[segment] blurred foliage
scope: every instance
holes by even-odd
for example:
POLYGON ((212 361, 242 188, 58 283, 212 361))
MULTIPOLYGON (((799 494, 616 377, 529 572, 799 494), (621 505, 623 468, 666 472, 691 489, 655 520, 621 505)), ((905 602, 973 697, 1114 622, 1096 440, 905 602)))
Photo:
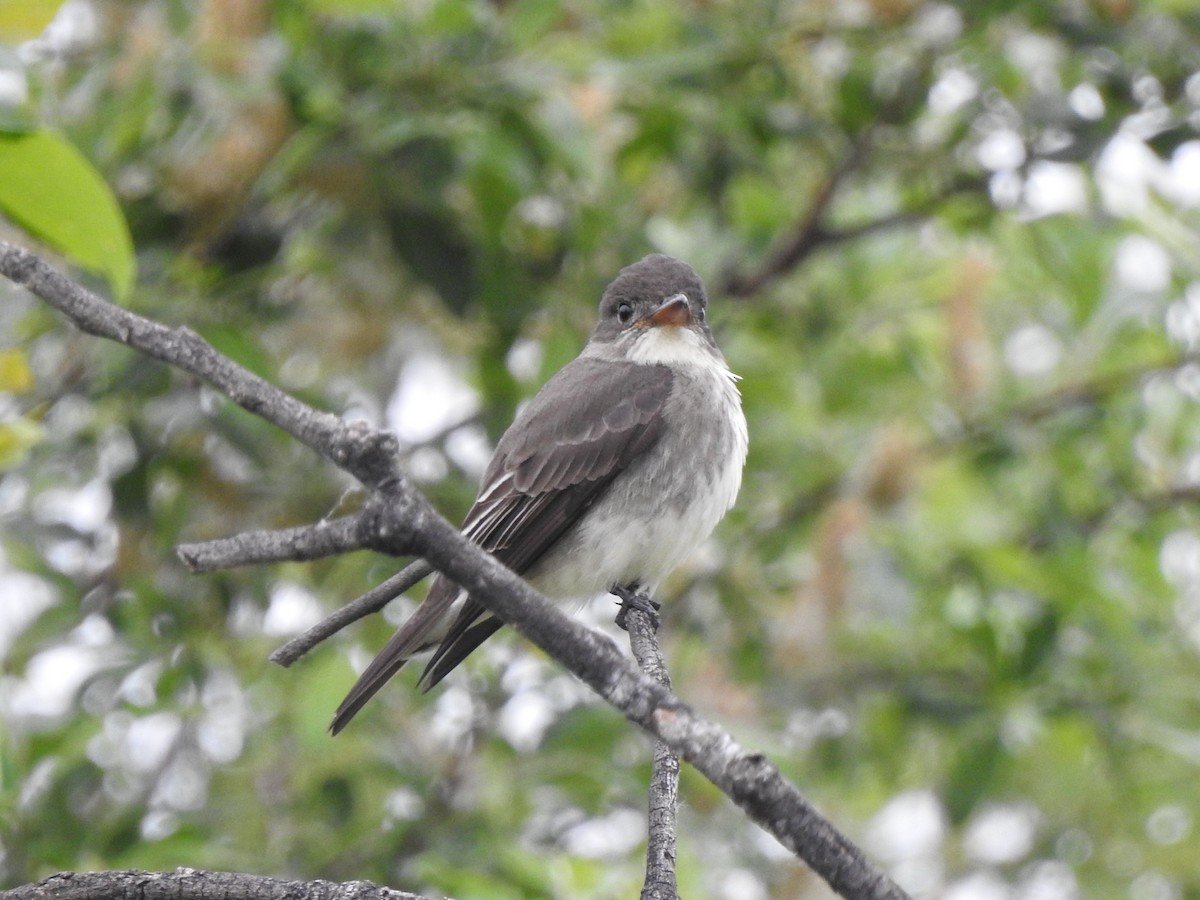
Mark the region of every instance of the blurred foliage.
MULTIPOLYGON (((1200 897, 1200 543, 1194 507, 1200 496, 1200 264, 1200 18, 1189 3, 1080 0, 1041 2, 550 0, 359 2, 352 0, 96 0, 71 3, 40 39, 0 52, 4 122, 32 124, 68 139, 113 188, 130 225, 139 274, 128 304, 167 323, 188 323, 237 361, 325 409, 400 427, 411 472, 449 517, 460 516, 472 497, 483 443, 495 440, 520 401, 581 347, 605 279, 652 248, 690 259, 709 280, 714 325, 742 385, 753 440, 742 497, 710 546, 664 590, 666 648, 679 694, 777 762, 821 808, 921 897, 1200 897), (475 391, 476 404, 454 409, 429 374, 475 391)), ((284 672, 264 660, 296 628, 390 575, 396 562, 373 555, 190 578, 172 554, 176 542, 317 520, 358 502, 349 480, 283 436, 175 371, 72 331, 37 301, 0 284, 0 716, 0 886, 20 884, 57 870, 193 866, 334 879, 364 878, 455 897, 632 897, 640 883, 649 741, 513 636, 426 697, 406 673, 338 740, 324 733, 333 707, 392 626, 377 616, 284 672)), ((680 877, 685 897, 819 897, 824 887, 697 776, 684 771, 680 877)))

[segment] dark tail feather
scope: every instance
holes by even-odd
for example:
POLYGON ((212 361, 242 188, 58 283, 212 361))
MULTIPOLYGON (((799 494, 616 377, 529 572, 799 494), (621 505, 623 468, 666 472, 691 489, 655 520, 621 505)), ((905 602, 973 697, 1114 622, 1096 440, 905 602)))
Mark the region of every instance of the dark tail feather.
POLYGON ((479 640, 473 643, 462 652, 455 653, 454 647, 464 637, 466 632, 488 614, 486 607, 468 595, 442 637, 438 646, 426 666, 418 683, 423 693, 427 692, 473 649, 478 646, 479 640), (440 664, 448 654, 454 655, 454 662, 446 668, 440 664), (430 680, 433 673, 441 670, 436 680, 430 680))
POLYGON ((385 665, 375 666, 383 660, 382 654, 376 658, 351 689, 336 711, 329 729, 334 736, 340 733, 361 708, 380 690, 385 683, 403 667, 409 657, 404 655, 393 655, 388 657, 385 665))
POLYGON ((435 686, 484 641, 497 631, 504 623, 493 615, 478 622, 456 636, 448 636, 439 647, 433 658, 427 664, 419 682, 422 692, 427 692, 435 686))
POLYGON ((332 734, 339 734, 354 716, 403 666, 411 656, 437 643, 437 638, 430 639, 429 635, 443 619, 459 592, 458 587, 439 578, 434 584, 427 598, 401 626, 358 679, 336 711, 330 726, 332 734))

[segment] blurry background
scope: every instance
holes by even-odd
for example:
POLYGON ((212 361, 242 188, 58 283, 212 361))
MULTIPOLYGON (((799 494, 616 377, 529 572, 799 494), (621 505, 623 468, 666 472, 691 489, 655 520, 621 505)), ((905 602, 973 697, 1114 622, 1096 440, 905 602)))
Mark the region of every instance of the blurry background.
MULTIPOLYGON (((1200 13, 1189 0, 977 2, 770 0, 419 0, 395 4, 365 0, 71 0, 38 39, 10 30, 0 51, 0 126, 44 128, 72 142, 111 185, 128 220, 140 274, 126 304, 163 322, 188 324, 244 365, 318 406, 398 430, 410 474, 453 521, 464 513, 492 444, 523 400, 582 346, 606 279, 652 249, 689 259, 709 281, 712 322, 743 388, 752 450, 739 503, 708 546, 665 587, 664 639, 678 693, 776 762, 827 815, 921 898, 1200 897, 1200 405, 1200 13)), ((324 562, 189 577, 173 555, 175 543, 320 520, 361 501, 352 482, 283 435, 173 370, 72 330, 44 305, 0 285, 0 888, 66 869, 192 867, 379 882, 456 897, 633 897, 640 885, 650 741, 511 634, 425 697, 407 670, 335 741, 324 732, 336 703, 393 627, 383 616, 358 624, 288 671, 264 659, 285 638, 392 573, 398 562, 366 553, 324 562)), ((683 772, 680 891, 690 898, 826 897, 825 887, 690 769, 683 772)), ((612 627, 607 599, 587 612, 597 627, 612 627)), ((21 0, 9 18, 48 5, 21 0)))

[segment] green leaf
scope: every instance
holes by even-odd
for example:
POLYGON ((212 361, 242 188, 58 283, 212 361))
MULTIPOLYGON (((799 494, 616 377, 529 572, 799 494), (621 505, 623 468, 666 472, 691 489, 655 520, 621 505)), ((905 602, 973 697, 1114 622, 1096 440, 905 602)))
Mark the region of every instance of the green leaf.
POLYGON ((82 266, 107 278, 115 296, 120 300, 127 296, 135 277, 135 261, 132 242, 124 216, 115 198, 101 176, 82 154, 66 141, 50 132, 35 131, 26 133, 0 133, 0 210, 32 235, 60 250, 82 266))
POLYGON ((49 24, 54 18, 62 4, 56 0, 3 0, 0 4, 0 42, 15 43, 37 37, 49 24))

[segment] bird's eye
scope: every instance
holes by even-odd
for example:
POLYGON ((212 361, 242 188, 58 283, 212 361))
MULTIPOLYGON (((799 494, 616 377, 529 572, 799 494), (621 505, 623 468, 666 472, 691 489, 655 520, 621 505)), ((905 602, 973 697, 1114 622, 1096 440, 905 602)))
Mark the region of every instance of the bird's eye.
POLYGON ((706 314, 705 309, 702 307, 697 310, 696 317, 701 322, 705 321, 706 314))
POLYGON ((627 302, 621 302, 616 309, 618 320, 623 324, 628 324, 632 318, 633 314, 633 306, 627 302))

